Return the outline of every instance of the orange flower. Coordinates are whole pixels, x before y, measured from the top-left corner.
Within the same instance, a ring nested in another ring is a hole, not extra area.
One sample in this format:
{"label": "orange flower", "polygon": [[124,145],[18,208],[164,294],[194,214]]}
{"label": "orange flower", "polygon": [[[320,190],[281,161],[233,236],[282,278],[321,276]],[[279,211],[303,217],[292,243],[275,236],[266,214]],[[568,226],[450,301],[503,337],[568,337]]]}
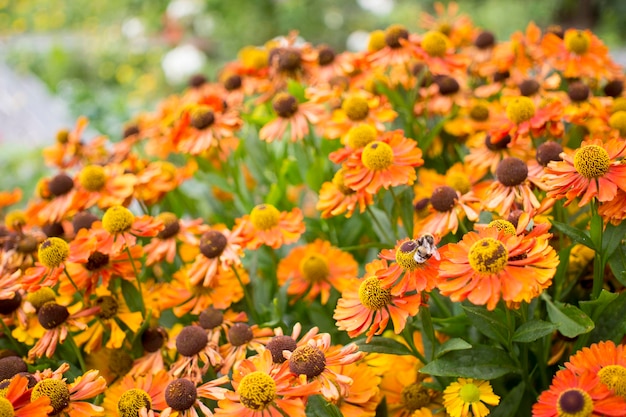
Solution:
{"label": "orange flower", "polygon": [[523,160],[513,157],[507,157],[500,161],[495,172],[496,178],[484,192],[484,196],[489,196],[484,201],[483,206],[489,210],[495,210],[500,216],[507,217],[511,211],[519,208],[528,213],[533,213],[540,207],[540,203],[532,189],[532,185],[528,176],[529,171],[527,165]]}
{"label": "orange flower", "polygon": [[[282,286],[289,280],[289,286],[286,293],[291,296],[301,296],[311,302],[321,294],[321,303],[326,304],[330,295],[331,287],[341,292],[345,288],[347,280],[358,275],[358,264],[350,254],[331,246],[329,241],[318,239],[312,243],[295,248],[284,258],[278,264],[277,273],[278,283]],[[297,297],[291,301],[296,301]]]}
{"label": "orange flower", "polygon": [[589,30],[567,29],[562,38],[553,33],[547,33],[542,40],[541,45],[545,59],[556,69],[563,72],[563,76],[567,78],[592,78],[599,79],[604,77],[613,78],[620,73],[619,67],[613,62],[608,53],[608,48]]}
{"label": "orange flower", "polygon": [[556,373],[548,390],[542,392],[532,409],[533,417],[556,417],[566,415],[583,415],[592,417],[609,416],[622,416],[626,407],[626,403],[624,399],[611,393],[604,384],[601,384],[597,376],[589,371],[577,376],[571,369],[562,369]]}
{"label": "orange flower", "polygon": [[605,222],[610,222],[615,225],[619,225],[626,217],[626,192],[618,188],[616,195],[612,200],[605,202],[601,203],[598,209],[598,213],[602,216]]}
{"label": "orange flower", "polygon": [[[168,407],[161,412],[159,417],[168,417],[171,415],[179,415],[183,417],[213,416],[212,411],[200,399],[214,400],[215,401],[225,399],[224,393],[228,390],[219,386],[225,384],[230,380],[228,376],[224,376],[209,381],[199,386],[195,383],[187,379],[180,378],[172,381],[168,385],[165,392],[165,399]],[[197,413],[199,409],[202,414]]]}
{"label": "orange flower", "polygon": [[389,288],[393,295],[401,296],[407,292],[418,291],[429,291],[435,288],[440,257],[437,248],[438,240],[433,235],[426,233],[413,240],[407,238],[397,242],[394,249],[383,249],[378,256],[387,261],[396,261],[387,267],[386,263],[375,275],[380,279],[382,288]]}
{"label": "orange flower", "polygon": [[382,134],[380,139],[369,143],[363,148],[355,152],[344,164],[344,185],[357,191],[364,190],[371,194],[375,194],[383,187],[387,190],[390,186],[407,185],[412,185],[416,178],[415,168],[423,165],[422,153],[415,141],[404,137],[402,129]]}
{"label": "orange flower", "polygon": [[270,143],[275,140],[282,140],[288,128],[290,132],[289,138],[291,142],[295,142],[304,139],[310,132],[309,124],[316,125],[321,119],[325,112],[324,107],[316,103],[312,102],[299,103],[295,97],[287,93],[279,93],[273,98],[272,106],[278,117],[264,125],[259,132],[259,138]]}
{"label": "orange flower", "polygon": [[398,24],[394,24],[387,27],[385,31],[375,31],[371,33],[368,48],[367,61],[374,69],[381,70],[386,70],[392,68],[400,68],[407,69],[409,63],[415,60],[415,46],[418,41],[417,36],[409,32],[406,27]]}
{"label": "orange flower", "polygon": [[281,247],[283,245],[293,243],[297,241],[305,230],[302,211],[297,207],[288,212],[280,211],[272,205],[268,204],[262,204],[256,206],[249,215],[236,219],[235,224],[235,229],[241,228],[241,232],[240,236],[242,244],[248,249],[257,249],[264,244],[274,249]]}
{"label": "orange flower", "polygon": [[582,197],[578,205],[581,207],[590,202],[593,197],[602,203],[612,200],[616,196],[618,187],[626,192],[626,165],[619,158],[626,156],[626,142],[622,139],[611,139],[605,142],[598,138],[581,142],[580,148],[576,150],[573,156],[568,153],[562,153],[563,161],[551,161],[545,168],[546,173],[543,178],[548,188],[547,196],[558,199],[566,198],[565,206],[569,204],[577,197]]}
{"label": "orange flower", "polygon": [[0,208],[12,205],[21,200],[22,196],[22,189],[16,188],[11,191],[0,191]]}
{"label": "orange flower", "polygon": [[403,294],[393,294],[388,285],[383,287],[383,282],[377,275],[378,271],[387,269],[387,262],[383,260],[375,260],[366,265],[366,271],[364,279],[353,279],[342,293],[342,297],[337,302],[337,306],[333,316],[339,329],[347,331],[349,336],[353,338],[366,332],[368,342],[376,335],[382,334],[386,328],[391,317],[394,327],[394,331],[398,334],[405,328],[407,318],[416,315],[422,302],[422,297],[420,292],[411,295]]}
{"label": "orange flower", "polygon": [[[160,231],[164,229],[164,225],[162,221],[147,215],[137,217],[127,208],[119,205],[115,205],[107,209],[102,218],[101,226],[104,230],[106,234],[105,240],[102,241],[99,250],[104,253],[120,253],[124,248],[129,248],[135,245],[137,241],[137,236],[146,237],[156,236]],[[96,224],[91,227],[95,228]]]}
{"label": "orange flower", "polygon": [[522,137],[512,143],[510,135],[505,135],[501,137],[493,136],[489,134],[483,133],[474,136],[468,140],[467,144],[470,152],[465,158],[465,162],[480,171],[488,171],[494,174],[500,161],[507,157],[512,156],[525,160],[529,159],[530,151],[532,147],[531,140],[527,137]]}
{"label": "orange flower", "polygon": [[415,49],[416,54],[420,62],[423,62],[428,68],[431,73],[439,75],[448,75],[452,73],[462,74],[467,71],[470,63],[470,58],[462,53],[455,53],[453,46],[449,38],[443,33],[437,30],[426,32],[421,38],[419,44]]}
{"label": "orange flower", "polygon": [[135,196],[138,200],[143,202],[148,205],[152,205],[162,200],[167,193],[174,190],[193,175],[197,168],[197,164],[194,159],[189,159],[185,166],[178,167],[168,161],[163,160],[159,160],[148,163],[145,167],[137,172],[137,183],[135,186]]}
{"label": "orange flower", "polygon": [[363,91],[358,91],[346,96],[341,103],[341,107],[333,111],[331,118],[323,123],[324,137],[330,139],[341,138],[342,143],[346,143],[346,136],[352,127],[360,125],[364,123],[375,127],[379,133],[385,130],[384,123],[393,121],[397,117],[397,113],[393,110],[390,104],[382,98]]}
{"label": "orange flower", "polygon": [[335,174],[332,181],[323,183],[319,193],[319,199],[316,205],[316,209],[321,211],[321,218],[328,218],[345,213],[345,218],[350,218],[358,206],[360,214],[364,212],[368,206],[373,204],[373,195],[364,189],[357,191],[351,189],[345,185],[344,175],[345,170],[341,167]]}
{"label": "orange flower", "polygon": [[105,209],[114,205],[122,205],[131,197],[134,191],[134,187],[137,182],[136,175],[125,173],[124,167],[118,164],[108,164],[104,166],[92,164],[84,166],[74,180],[79,190],[84,192],[82,205],[82,209],[87,209],[95,205],[102,209]]}
{"label": "orange flower", "polygon": [[200,326],[195,325],[186,326],[180,331],[171,347],[175,347],[179,355],[179,359],[170,365],[170,374],[174,376],[188,379],[196,383],[200,382],[209,369],[217,369],[222,363],[223,359],[218,350],[219,338],[220,334],[216,332],[212,334],[210,339],[206,330]]}
{"label": "orange flower", "polygon": [[256,324],[251,326],[242,322],[238,322],[231,326],[226,334],[227,342],[220,346],[220,353],[224,359],[223,365],[220,369],[220,373],[227,374],[233,367],[238,368],[243,360],[248,356],[248,350],[253,350],[258,353],[265,349],[265,346],[274,335],[274,331],[269,328],[261,328]]}
{"label": "orange flower", "polygon": [[199,219],[188,220],[186,219],[178,219],[174,213],[168,212],[162,212],[156,217],[163,222],[164,228],[144,246],[144,251],[147,255],[146,260],[146,265],[149,266],[164,261],[170,264],[173,263],[177,254],[177,244],[180,243],[196,247],[199,243],[198,235],[204,231],[203,220]]}
{"label": "orange flower", "polygon": [[199,242],[199,248],[200,252],[190,266],[188,271],[190,284],[195,285],[200,284],[205,287],[213,287],[214,280],[219,269],[226,270],[231,268],[232,266],[237,267],[241,266],[242,249],[239,243],[240,240],[239,235],[240,229],[231,232],[224,227],[217,226],[205,232],[204,232]]}
{"label": "orange flower", "polygon": [[232,382],[234,391],[225,392],[225,399],[218,402],[218,406],[215,410],[215,417],[266,417],[305,416],[305,405],[303,399],[310,395],[316,395],[319,391],[319,382],[315,381],[303,385],[293,386],[293,377],[287,361],[279,365],[273,363],[270,351],[264,350],[263,352],[249,359],[245,359],[233,373]]}
{"label": "orange flower", "polygon": [[626,399],[626,388],[623,383],[626,372],[626,352],[623,345],[617,345],[612,341],[602,341],[583,348],[570,357],[565,366],[577,375],[581,375],[588,372],[595,376],[599,377],[601,385],[605,385],[612,393]]}
{"label": "orange flower", "polygon": [[349,394],[345,397],[341,397],[335,402],[344,417],[374,417],[376,413],[376,409],[382,397],[379,388],[381,377],[375,374],[374,370],[370,366],[363,362],[342,365],[333,370],[352,379],[353,382],[349,389]]}
{"label": "orange flower", "polygon": [[293,351],[284,350],[283,354],[286,359],[292,373],[296,375],[300,386],[306,386],[312,381],[318,381],[321,385],[318,392],[330,401],[337,401],[341,396],[346,397],[353,382],[352,378],[340,373],[341,366],[355,363],[364,356],[363,352],[359,352],[357,345],[353,343],[343,346],[331,346],[331,337],[327,332],[315,336],[304,345],[298,347]]}
{"label": "orange flower", "polygon": [[234,133],[241,127],[242,122],[237,111],[229,108],[225,109],[222,99],[216,96],[209,96],[202,99],[195,105],[191,105],[182,111],[179,119],[175,124],[171,132],[172,140],[178,152],[193,155],[199,155],[208,150],[222,147],[221,140],[234,137]]}
{"label": "orange flower", "polygon": [[501,298],[508,303],[529,302],[550,285],[559,262],[558,257],[546,238],[542,237],[532,238],[511,235],[494,227],[490,227],[477,232],[468,232],[459,243],[451,243],[441,248],[442,261],[440,267],[438,287],[442,295],[449,296],[454,303],[467,299],[475,305],[487,305],[488,310],[493,310]]}
{"label": "orange flower", "polygon": [[164,370],[154,374],[150,373],[146,375],[134,376],[127,375],[121,380],[108,387],[102,404],[107,417],[137,415],[140,417],[154,417],[160,415],[154,411],[163,410],[168,407],[165,397],[165,391],[172,377]]}
{"label": "orange flower", "polygon": [[50,398],[46,396],[39,396],[37,399],[31,398],[32,389],[29,389],[29,379],[24,376],[17,374],[11,378],[10,382],[6,388],[6,390],[0,398],[0,409],[8,411],[9,415],[16,417],[46,417],[53,412],[53,408],[50,404]]}
{"label": "orange flower", "polygon": [[456,189],[447,185],[436,187],[430,198],[429,215],[419,222],[419,229],[425,232],[429,232],[440,236],[444,236],[450,232],[457,233],[459,222],[466,218],[470,221],[476,221],[478,218],[478,207],[479,199],[470,188],[467,192],[463,193]]}
{"label": "orange flower", "polygon": [[459,6],[457,2],[449,2],[447,5],[437,0],[433,5],[436,15],[432,15],[425,12],[420,12],[419,22],[420,26],[428,30],[435,30],[447,35],[455,46],[464,46],[470,44],[475,36],[475,29],[469,16],[463,14],[459,14]]}
{"label": "orange flower", "polygon": [[83,400],[90,399],[104,392],[106,388],[106,382],[97,370],[91,370],[76,378],[73,382],[68,384],[62,376],[62,373],[69,369],[69,364],[64,364],[48,378],[45,373],[39,375],[39,380],[32,390],[31,395],[31,399],[38,398],[45,396],[50,397],[50,403],[53,408],[52,415],[56,415],[70,417],[100,417],[105,415],[104,408]]}

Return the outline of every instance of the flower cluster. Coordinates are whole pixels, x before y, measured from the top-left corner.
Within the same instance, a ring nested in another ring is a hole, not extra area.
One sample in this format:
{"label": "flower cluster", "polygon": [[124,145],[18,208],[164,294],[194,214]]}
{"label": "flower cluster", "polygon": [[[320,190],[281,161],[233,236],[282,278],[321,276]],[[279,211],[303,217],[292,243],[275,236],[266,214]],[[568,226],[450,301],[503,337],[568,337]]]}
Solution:
{"label": "flower cluster", "polygon": [[436,15],[423,15],[418,33],[397,24],[371,33],[366,50],[350,53],[306,42],[295,33],[244,49],[211,80],[200,74],[185,89],[129,121],[120,137],[87,136],[88,119],[80,117],[74,128],[58,132],[56,142],[42,151],[50,172],[24,201],[21,190],[0,192],[0,416],[245,417],[321,415],[419,417],[484,417],[497,407],[502,416],[626,416],[625,292],[626,248],[626,102],[623,73],[600,40],[589,30],[529,27],[502,42],[458,13],[456,4],[436,5]]}

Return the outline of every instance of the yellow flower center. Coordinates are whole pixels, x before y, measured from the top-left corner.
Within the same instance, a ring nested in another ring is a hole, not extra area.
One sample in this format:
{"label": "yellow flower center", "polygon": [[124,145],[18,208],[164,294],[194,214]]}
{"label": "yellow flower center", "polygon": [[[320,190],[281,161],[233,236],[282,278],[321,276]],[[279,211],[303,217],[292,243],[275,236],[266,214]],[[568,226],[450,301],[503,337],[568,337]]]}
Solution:
{"label": "yellow flower center", "polygon": [[578,55],[581,55],[588,51],[591,41],[589,35],[582,31],[568,31],[564,37],[564,44],[567,50]]}
{"label": "yellow flower center", "polygon": [[505,246],[498,240],[491,238],[483,238],[473,244],[470,249],[468,256],[470,266],[477,272],[488,274],[496,274],[500,272],[506,267],[508,258],[508,252]]}
{"label": "yellow flower center", "polygon": [[518,124],[530,120],[534,116],[535,112],[535,106],[531,98],[523,96],[515,98],[509,102],[506,108],[506,112],[507,116],[513,123]]}
{"label": "yellow flower center", "polygon": [[429,56],[434,57],[441,57],[445,55],[447,49],[448,43],[448,39],[446,35],[439,31],[431,31],[424,34],[421,43],[422,47]]}
{"label": "yellow flower center", "polygon": [[151,398],[147,392],[141,389],[134,388],[127,391],[121,395],[117,406],[120,417],[137,417],[140,410],[144,407],[148,410],[150,410],[152,405]]}
{"label": "yellow flower center", "polygon": [[63,239],[55,237],[47,238],[39,247],[38,254],[39,261],[45,266],[49,268],[55,268],[61,265],[69,256],[69,245]]}
{"label": "yellow flower center", "polygon": [[446,184],[462,194],[468,193],[471,189],[471,184],[467,176],[460,172],[452,171],[454,172],[448,172],[446,176]]}
{"label": "yellow flower center", "polygon": [[300,271],[306,280],[312,283],[320,282],[326,280],[330,274],[329,265],[325,257],[319,254],[309,254],[302,259],[300,263]]}
{"label": "yellow flower center", "polygon": [[596,145],[587,145],[577,150],[574,156],[574,166],[577,172],[588,179],[601,177],[608,172],[610,164],[610,160],[608,152],[600,146]]}
{"label": "yellow flower center", "polygon": [[345,99],[342,103],[342,109],[346,114],[351,121],[359,121],[364,119],[368,116],[369,110],[369,106],[367,102],[364,98],[357,96],[350,96]]}
{"label": "yellow flower center", "polygon": [[130,210],[120,205],[116,205],[109,208],[104,214],[102,220],[102,225],[105,230],[112,234],[122,233],[128,231],[131,227],[134,221],[134,215]]}
{"label": "yellow flower center", "polygon": [[618,110],[611,115],[609,119],[609,126],[614,129],[618,130],[621,136],[626,136],[626,110]]}
{"label": "yellow flower center", "polygon": [[626,97],[619,97],[614,99],[611,109],[611,114],[612,114],[619,111],[626,111]]}
{"label": "yellow flower center", "polygon": [[386,46],[385,36],[385,32],[382,30],[376,30],[371,32],[368,43],[368,48],[367,46],[368,51],[373,52],[380,50]]}
{"label": "yellow flower center", "polygon": [[385,170],[392,165],[394,158],[393,150],[388,144],[380,141],[375,141],[368,144],[363,150],[361,159],[366,168],[373,171]]}
{"label": "yellow flower center", "polygon": [[66,129],[62,129],[58,131],[57,130],[56,139],[59,144],[64,144],[68,142],[69,138],[69,131]]}
{"label": "yellow flower center", "polygon": [[311,346],[307,344],[296,348],[293,352],[289,359],[289,367],[291,372],[297,375],[304,375],[308,378],[313,378],[321,374],[324,370],[326,366],[326,358],[323,352],[316,347]]}
{"label": "yellow flower center", "polygon": [[403,388],[401,394],[402,401],[404,408],[410,412],[412,412],[428,405],[429,405],[431,399],[429,394],[426,388],[422,384],[418,383],[414,383],[410,385]]}
{"label": "yellow flower center", "polygon": [[516,229],[514,225],[510,222],[506,220],[502,219],[498,219],[491,221],[488,225],[488,227],[494,227],[500,231],[504,231],[507,234],[512,235],[516,235]]}
{"label": "yellow flower center", "polygon": [[14,415],[14,409],[11,402],[5,398],[0,398],[0,417],[13,417]]}
{"label": "yellow flower center", "polygon": [[382,309],[391,302],[391,295],[390,290],[382,287],[379,280],[376,276],[371,276],[373,277],[366,278],[360,285],[358,293],[359,294],[359,298],[363,306],[373,311]]}
{"label": "yellow flower center", "polygon": [[43,396],[50,398],[50,404],[53,408],[51,415],[55,415],[59,413],[69,405],[70,397],[70,393],[66,383],[62,380],[49,378],[51,379],[45,379],[37,383],[33,388],[31,395],[31,402]]}
{"label": "yellow flower center", "polygon": [[272,377],[265,373],[260,371],[254,371],[244,376],[241,380],[237,389],[242,404],[248,408],[257,411],[264,410],[269,404],[273,402],[276,397],[277,388],[275,382]]}
{"label": "yellow flower center", "polygon": [[409,32],[403,25],[397,24],[393,24],[388,27],[385,32],[385,43],[391,48],[400,48],[402,45],[400,39],[407,40],[409,36]]}
{"label": "yellow flower center", "polygon": [[415,251],[418,249],[418,243],[414,240],[410,240],[405,242],[397,249],[395,254],[396,262],[405,270],[411,271],[419,266],[418,262],[414,258]]}
{"label": "yellow flower center", "polygon": [[617,365],[609,365],[604,367],[598,372],[601,382],[617,395],[626,398],[626,370],[623,366]]}
{"label": "yellow flower center", "polygon": [[256,69],[260,69],[268,66],[268,51],[251,46],[247,46],[240,50],[238,54],[239,59],[241,60],[244,67]]}
{"label": "yellow flower center", "polygon": [[253,225],[256,229],[264,231],[272,228],[279,224],[280,213],[278,209],[272,205],[268,204],[263,204],[255,206],[250,215],[250,220]]}
{"label": "yellow flower center", "polygon": [[578,388],[571,388],[562,392],[557,399],[557,409],[559,417],[588,417],[592,415],[594,405],[592,399],[588,393]]}
{"label": "yellow flower center", "polygon": [[119,306],[119,304],[114,297],[106,295],[98,297],[95,301],[95,304],[101,308],[101,312],[99,313],[99,317],[106,319],[114,317],[117,313]]}
{"label": "yellow flower center", "polygon": [[106,178],[104,168],[98,165],[89,165],[84,167],[80,173],[78,179],[81,186],[87,190],[92,192],[101,190],[104,186],[106,182]]}
{"label": "yellow flower center", "polygon": [[362,124],[351,128],[348,133],[348,145],[353,149],[359,149],[365,146],[376,139],[377,135],[376,129],[372,126],[368,124]]}
{"label": "yellow flower center", "polygon": [[344,176],[344,169],[340,168],[335,174],[333,178],[332,183],[339,189],[341,193],[345,195],[349,195],[355,193],[355,191],[345,185]]}
{"label": "yellow flower center", "polygon": [[470,116],[473,120],[480,121],[484,121],[488,119],[489,117],[489,108],[485,105],[481,103],[477,104],[475,104],[470,110]]}
{"label": "yellow flower center", "polygon": [[36,291],[28,294],[27,299],[33,306],[37,310],[47,303],[56,300],[56,295],[54,291],[49,287],[42,287]]}
{"label": "yellow flower center", "polygon": [[27,222],[26,216],[24,212],[20,210],[14,210],[6,214],[5,221],[5,225],[8,229],[13,230],[17,230],[24,226]]}
{"label": "yellow flower center", "polygon": [[480,401],[480,391],[477,385],[471,383],[467,383],[462,386],[459,392],[459,396],[464,403],[474,403]]}
{"label": "yellow flower center", "polygon": [[0,398],[0,417],[13,417],[14,415],[14,409],[11,402],[5,398],[1,397]]}

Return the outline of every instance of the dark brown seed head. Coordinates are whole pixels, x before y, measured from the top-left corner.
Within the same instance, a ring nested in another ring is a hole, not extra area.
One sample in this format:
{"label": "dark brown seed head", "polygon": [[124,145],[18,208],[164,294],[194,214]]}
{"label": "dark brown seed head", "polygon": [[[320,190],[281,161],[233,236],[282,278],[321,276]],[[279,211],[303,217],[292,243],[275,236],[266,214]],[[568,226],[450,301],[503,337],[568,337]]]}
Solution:
{"label": "dark brown seed head", "polygon": [[430,199],[428,198],[423,198],[419,200],[414,204],[414,210],[417,212],[419,212],[427,208],[430,203]]}
{"label": "dark brown seed head", "polygon": [[203,74],[196,74],[194,75],[193,75],[189,78],[188,83],[189,87],[194,88],[198,88],[206,84],[208,80],[207,79]]}
{"label": "dark brown seed head", "polygon": [[126,127],[125,128],[123,132],[123,138],[127,138],[127,137],[135,135],[139,133],[140,131],[138,126],[133,124]]}
{"label": "dark brown seed head", "polygon": [[518,158],[512,157],[508,157],[499,162],[496,171],[496,176],[499,182],[506,186],[515,186],[520,184],[527,179],[528,169],[525,162]]}
{"label": "dark brown seed head", "polygon": [[95,271],[107,265],[108,265],[110,259],[108,254],[105,254],[98,251],[93,252],[88,258],[86,265],[85,263],[85,268],[90,271]]}
{"label": "dark brown seed head", "polygon": [[149,328],[142,334],[141,339],[142,345],[145,351],[152,353],[157,351],[161,349],[167,339],[167,334],[165,330],[161,326],[156,328]]}
{"label": "dark brown seed head", "polygon": [[233,91],[238,89],[241,88],[242,84],[242,77],[236,74],[232,74],[234,75],[231,75],[223,81],[224,87],[225,87],[227,91]]}
{"label": "dark brown seed head", "polygon": [[335,57],[335,53],[333,49],[328,46],[324,46],[319,48],[318,55],[318,62],[320,66],[325,66],[330,64],[334,61]]}
{"label": "dark brown seed head", "polygon": [[282,363],[286,360],[283,354],[283,350],[287,350],[293,352],[297,347],[296,341],[292,338],[288,336],[283,335],[279,335],[272,338],[265,347],[272,353],[272,358],[274,363]]}
{"label": "dark brown seed head", "polygon": [[474,42],[474,45],[480,49],[487,49],[493,47],[495,43],[495,37],[493,33],[489,31],[482,31],[476,38]]}
{"label": "dark brown seed head", "polygon": [[523,210],[512,210],[507,218],[507,222],[508,220],[516,229],[518,224],[520,216],[523,214]]}
{"label": "dark brown seed head", "polygon": [[184,411],[189,409],[194,405],[197,398],[197,390],[195,385],[191,380],[180,378],[169,383],[165,390],[165,400],[168,406],[177,411]]}
{"label": "dark brown seed head", "polygon": [[65,173],[60,173],[53,177],[49,182],[48,187],[50,192],[55,196],[60,196],[65,194],[69,192],[73,188],[74,184],[73,179]]}
{"label": "dark brown seed head", "polygon": [[499,71],[494,74],[494,82],[501,82],[509,78],[510,76],[510,72],[507,70],[503,71]]}
{"label": "dark brown seed head", "polygon": [[580,81],[576,81],[571,83],[568,87],[568,95],[570,99],[574,102],[582,102],[587,100],[589,96],[590,92],[589,87]]}
{"label": "dark brown seed head", "polygon": [[208,337],[205,330],[199,326],[191,325],[192,326],[187,326],[181,330],[176,339],[176,348],[181,355],[189,357],[198,353],[206,347],[208,343]]}
{"label": "dark brown seed head", "polygon": [[528,97],[533,95],[539,91],[540,87],[540,86],[539,82],[534,79],[525,79],[525,80],[521,82],[519,86],[521,96],[526,96]]}
{"label": "dark brown seed head", "polygon": [[207,109],[204,109],[193,112],[190,123],[193,127],[199,130],[203,130],[203,129],[207,128],[213,124],[215,120],[215,116],[213,111]]}
{"label": "dark brown seed head", "polygon": [[440,94],[444,95],[451,95],[456,93],[459,91],[460,87],[459,83],[453,78],[449,76],[440,76],[435,79],[435,83],[438,85]]}
{"label": "dark brown seed head", "polygon": [[274,98],[272,102],[273,108],[279,117],[284,118],[289,118],[295,114],[298,109],[298,102],[296,98],[292,95],[287,93],[278,93]]}
{"label": "dark brown seed head", "polygon": [[40,323],[45,329],[49,330],[53,329],[62,324],[66,321],[70,314],[67,308],[53,302],[49,302],[40,307],[37,313],[38,319]]}
{"label": "dark brown seed head", "polygon": [[203,255],[210,259],[216,258],[220,256],[224,250],[227,244],[227,239],[221,232],[214,230],[210,230],[202,235],[200,242],[200,250]]}
{"label": "dark brown seed head", "polygon": [[27,372],[27,365],[23,359],[17,356],[8,356],[0,359],[0,381],[2,380],[9,379],[21,372]]}
{"label": "dark brown seed head", "polygon": [[213,329],[221,325],[222,325],[224,317],[223,311],[212,307],[208,307],[208,308],[201,312],[198,320],[201,327],[208,330]]}
{"label": "dark brown seed head", "polygon": [[294,350],[289,360],[289,365],[291,372],[297,375],[306,375],[308,379],[315,377],[321,374],[325,368],[326,364],[326,359],[324,353],[317,348],[307,344],[299,347]]}
{"label": "dark brown seed head", "polygon": [[400,48],[402,45],[399,39],[408,40],[409,36],[408,30],[404,26],[397,24],[395,24],[388,27],[385,32],[385,43],[391,48]]}
{"label": "dark brown seed head", "polygon": [[620,80],[614,80],[609,82],[605,85],[605,86],[603,90],[606,96],[615,98],[621,96],[623,91],[624,86],[622,81]]}
{"label": "dark brown seed head", "polygon": [[495,151],[502,150],[506,149],[508,145],[511,141],[511,139],[510,135],[507,135],[498,141],[494,143],[491,139],[492,139],[490,135],[487,135],[485,139],[485,144],[489,150]]}
{"label": "dark brown seed head", "polygon": [[563,147],[559,143],[552,141],[547,141],[539,146],[537,149],[536,158],[537,162],[543,166],[547,166],[549,162],[554,161],[558,161],[562,160],[560,155],[563,151]]}
{"label": "dark brown seed head", "polygon": [[4,299],[0,299],[0,315],[8,315],[12,313],[20,307],[22,299],[22,297],[19,292],[15,292],[13,298]]}
{"label": "dark brown seed head", "polygon": [[90,229],[93,223],[100,219],[95,215],[87,211],[83,211],[76,214],[72,220],[72,224],[75,232],[77,232],[81,229]]}
{"label": "dark brown seed head", "polygon": [[451,187],[447,186],[440,186],[434,190],[430,200],[432,207],[436,210],[440,212],[446,212],[451,210],[454,206],[458,197],[457,191]]}
{"label": "dark brown seed head", "polygon": [[233,346],[241,346],[246,344],[252,340],[254,336],[252,331],[249,325],[245,323],[236,323],[228,330],[228,338],[230,342]]}
{"label": "dark brown seed head", "polygon": [[55,223],[49,223],[45,225],[42,226],[42,230],[46,235],[48,237],[63,237],[64,235],[64,229],[62,224],[58,222],[53,222]]}

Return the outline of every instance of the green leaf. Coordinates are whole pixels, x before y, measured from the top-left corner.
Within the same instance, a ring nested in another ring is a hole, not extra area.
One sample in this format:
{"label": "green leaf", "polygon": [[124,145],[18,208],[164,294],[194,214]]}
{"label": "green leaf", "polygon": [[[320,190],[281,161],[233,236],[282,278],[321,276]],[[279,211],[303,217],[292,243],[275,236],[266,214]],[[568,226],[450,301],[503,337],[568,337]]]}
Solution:
{"label": "green leaf", "polygon": [[584,245],[592,249],[596,250],[590,236],[584,231],[564,223],[552,220],[552,226],[562,233],[566,235],[576,242]]}
{"label": "green leaf", "polygon": [[362,352],[372,352],[399,355],[411,355],[412,353],[405,345],[393,339],[382,337],[373,337],[368,344],[364,338],[354,341]]}
{"label": "green leaf", "polygon": [[527,343],[532,342],[552,333],[557,328],[556,324],[537,319],[535,320],[531,320],[521,325],[515,332],[512,339],[515,342]]}
{"label": "green leaf", "polygon": [[306,416],[311,417],[343,417],[343,415],[339,409],[333,404],[327,401],[323,396],[319,395],[308,396],[308,399],[306,409]]}
{"label": "green leaf", "polygon": [[131,311],[136,312],[144,312],[144,307],[142,295],[133,283],[122,278],[121,285],[122,293],[125,301]]}
{"label": "green leaf", "polygon": [[436,376],[461,377],[474,378],[486,380],[494,379],[510,373],[514,373],[518,371],[516,367],[514,367],[512,358],[503,350],[487,346],[477,346],[470,349],[451,351],[438,358],[421,368],[420,372]]}
{"label": "green leaf", "polygon": [[462,339],[458,338],[453,338],[448,340],[444,343],[438,346],[436,350],[436,358],[440,357],[446,353],[457,350],[463,350],[472,348],[472,345]]}
{"label": "green leaf", "polygon": [[[624,239],[626,235],[626,222],[622,221],[619,225],[616,226],[610,223],[609,223],[604,231],[602,244],[603,254],[607,258],[611,256],[620,244]],[[622,249],[623,249],[625,245],[622,245]]]}
{"label": "green leaf", "polygon": [[466,314],[472,324],[482,333],[486,336],[496,341],[507,344],[510,337],[510,333],[504,312],[498,309],[490,311],[483,307],[469,306],[462,305],[466,313]]}
{"label": "green leaf", "polygon": [[565,336],[571,338],[590,332],[594,327],[594,323],[584,312],[572,305],[559,302],[552,302],[547,294],[544,292],[543,297],[546,302],[548,314],[551,322],[557,325],[559,332]]}
{"label": "green leaf", "polygon": [[501,400],[498,406],[494,408],[490,415],[492,417],[506,417],[515,416],[519,408],[524,393],[525,387],[525,382],[521,382],[508,392]]}
{"label": "green leaf", "polygon": [[616,278],[621,284],[626,286],[626,245],[620,245],[613,253],[608,259],[608,263],[612,271]]}
{"label": "green leaf", "polygon": [[595,321],[598,317],[618,296],[618,294],[612,293],[605,290],[602,290],[599,296],[596,300],[588,301],[583,301],[579,302],[580,309],[585,313],[593,320]]}
{"label": "green leaf", "polygon": [[602,310],[595,321],[596,325],[589,338],[589,343],[598,342],[604,340],[612,340],[617,343],[626,335],[626,292],[622,292],[607,305]]}
{"label": "green leaf", "polygon": [[371,225],[377,237],[383,242],[392,244],[395,242],[395,238],[393,237],[392,226],[389,220],[389,218],[384,211],[376,207],[372,206],[368,206],[367,209],[373,218]]}

